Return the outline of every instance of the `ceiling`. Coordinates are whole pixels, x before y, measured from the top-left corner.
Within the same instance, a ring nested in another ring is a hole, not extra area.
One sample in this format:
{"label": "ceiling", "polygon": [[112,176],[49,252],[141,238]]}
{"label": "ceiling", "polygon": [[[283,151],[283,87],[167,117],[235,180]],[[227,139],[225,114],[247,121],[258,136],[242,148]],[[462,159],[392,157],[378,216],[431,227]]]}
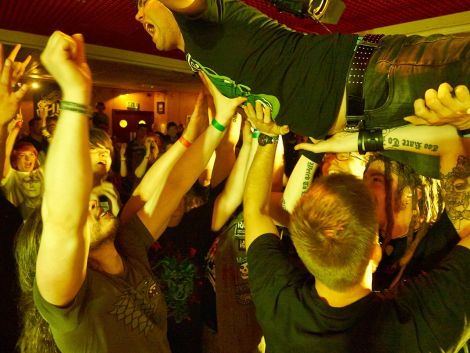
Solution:
{"label": "ceiling", "polygon": [[[112,87],[148,91],[169,90],[173,89],[192,90],[198,88],[198,80],[190,74],[179,52],[162,53],[157,51],[144,29],[134,18],[136,10],[132,0],[0,0],[0,41],[7,44],[19,42],[23,44],[22,55],[32,54],[36,62],[28,73],[33,77],[47,79],[47,75],[37,62],[38,54],[44,46],[48,36],[55,30],[59,29],[66,33],[83,33],[87,43],[87,53],[97,86]],[[432,32],[453,33],[470,29],[470,0],[343,0],[346,8],[337,25],[322,25],[310,18],[298,18],[292,15],[279,12],[268,0],[243,0],[248,4],[258,8],[272,17],[294,29],[305,32],[325,33],[329,30],[333,32],[352,33],[375,30],[380,33],[397,33]],[[406,26],[395,26],[408,22],[414,22]],[[442,16],[437,20],[425,20]]]}

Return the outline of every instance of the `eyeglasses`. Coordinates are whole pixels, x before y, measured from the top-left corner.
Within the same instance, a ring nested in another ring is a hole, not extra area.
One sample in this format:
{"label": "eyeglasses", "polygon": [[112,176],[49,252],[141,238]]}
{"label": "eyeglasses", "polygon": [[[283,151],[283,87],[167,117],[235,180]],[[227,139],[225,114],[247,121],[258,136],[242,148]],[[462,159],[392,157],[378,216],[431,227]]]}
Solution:
{"label": "eyeglasses", "polygon": [[335,158],[339,161],[347,161],[351,159],[352,158],[354,158],[362,162],[363,164],[365,161],[365,159],[357,155],[356,153],[352,152],[342,152],[340,153],[335,153]]}

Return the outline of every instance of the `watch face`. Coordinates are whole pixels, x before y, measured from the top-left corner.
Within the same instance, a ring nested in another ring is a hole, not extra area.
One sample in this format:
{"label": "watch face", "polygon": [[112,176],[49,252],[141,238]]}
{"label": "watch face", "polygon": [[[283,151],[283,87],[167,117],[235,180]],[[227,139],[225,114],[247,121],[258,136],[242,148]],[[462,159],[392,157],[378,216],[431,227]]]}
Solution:
{"label": "watch face", "polygon": [[259,145],[264,146],[268,143],[269,143],[268,138],[270,137],[264,134],[260,134],[259,139],[258,137],[258,141]]}
{"label": "watch face", "polygon": [[264,146],[268,144],[272,144],[277,142],[278,141],[278,137],[276,136],[271,136],[261,133],[258,138],[258,143],[260,146]]}

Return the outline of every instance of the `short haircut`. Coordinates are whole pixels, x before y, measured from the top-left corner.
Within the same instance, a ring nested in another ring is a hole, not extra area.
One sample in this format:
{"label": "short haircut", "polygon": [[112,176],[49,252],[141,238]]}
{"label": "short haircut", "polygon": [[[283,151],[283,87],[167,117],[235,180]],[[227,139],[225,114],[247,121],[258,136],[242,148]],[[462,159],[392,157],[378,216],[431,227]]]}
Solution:
{"label": "short haircut", "polygon": [[13,167],[13,168],[17,169],[17,162],[19,155],[23,152],[31,152],[35,154],[36,158],[36,160],[34,168],[35,169],[39,167],[38,152],[37,150],[32,143],[24,141],[20,141],[14,144],[13,150],[10,157],[10,162]]}
{"label": "short haircut", "polygon": [[176,127],[177,129],[177,124],[175,122],[171,121],[169,123],[168,121],[167,128],[168,129],[171,127]]}
{"label": "short haircut", "polygon": [[89,134],[89,145],[90,149],[94,149],[98,148],[103,147],[103,146],[109,150],[110,150],[111,154],[113,153],[114,147],[113,149],[113,144],[111,139],[107,132],[101,129],[97,128],[91,128]]}
{"label": "short haircut", "polygon": [[299,256],[308,270],[318,280],[331,289],[338,291],[342,291],[359,283],[362,279],[371,257],[373,246],[377,238],[378,223],[373,198],[363,182],[355,176],[347,174],[335,174],[317,178],[309,190],[300,200],[293,212],[289,226],[292,239]]}

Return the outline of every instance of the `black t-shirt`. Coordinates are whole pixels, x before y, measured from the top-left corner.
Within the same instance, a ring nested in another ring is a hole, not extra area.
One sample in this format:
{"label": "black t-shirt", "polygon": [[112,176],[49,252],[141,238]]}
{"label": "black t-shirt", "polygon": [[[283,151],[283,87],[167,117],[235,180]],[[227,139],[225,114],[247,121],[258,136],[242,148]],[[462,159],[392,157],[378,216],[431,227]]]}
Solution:
{"label": "black t-shirt", "polygon": [[347,72],[357,39],[356,35],[333,34],[329,35],[308,35],[294,31],[238,0],[207,0],[207,10],[198,18],[188,18],[178,14],[174,14],[183,33],[186,53],[201,64],[213,70],[218,74],[229,77],[237,83],[250,87],[252,93],[274,95],[279,99],[281,106],[279,115],[275,120],[280,124],[289,124],[293,132],[314,137],[324,137],[336,118],[344,91]]}
{"label": "black t-shirt", "polygon": [[[430,271],[453,249],[460,239],[458,234],[445,212],[444,212],[439,219],[429,230],[419,244],[414,253],[412,258],[405,269],[401,279],[404,280]],[[406,237],[391,240],[384,252],[383,251],[382,259],[374,275],[374,279],[373,286],[374,290],[382,290],[388,288],[393,280],[400,270],[398,263],[405,253],[408,245],[408,241]]]}
{"label": "black t-shirt", "polygon": [[280,240],[270,233],[255,239],[248,251],[248,263],[250,267],[250,285],[256,308],[257,317],[266,339],[268,353],[344,352],[351,353],[362,352],[366,353],[383,352],[454,352],[470,338],[470,299],[468,295],[470,288],[470,251],[466,248],[457,246],[436,269],[424,276],[420,276],[384,294],[374,292],[348,306],[340,308],[331,307],[321,299],[316,291],[313,277],[302,274],[291,265],[280,247]]}

